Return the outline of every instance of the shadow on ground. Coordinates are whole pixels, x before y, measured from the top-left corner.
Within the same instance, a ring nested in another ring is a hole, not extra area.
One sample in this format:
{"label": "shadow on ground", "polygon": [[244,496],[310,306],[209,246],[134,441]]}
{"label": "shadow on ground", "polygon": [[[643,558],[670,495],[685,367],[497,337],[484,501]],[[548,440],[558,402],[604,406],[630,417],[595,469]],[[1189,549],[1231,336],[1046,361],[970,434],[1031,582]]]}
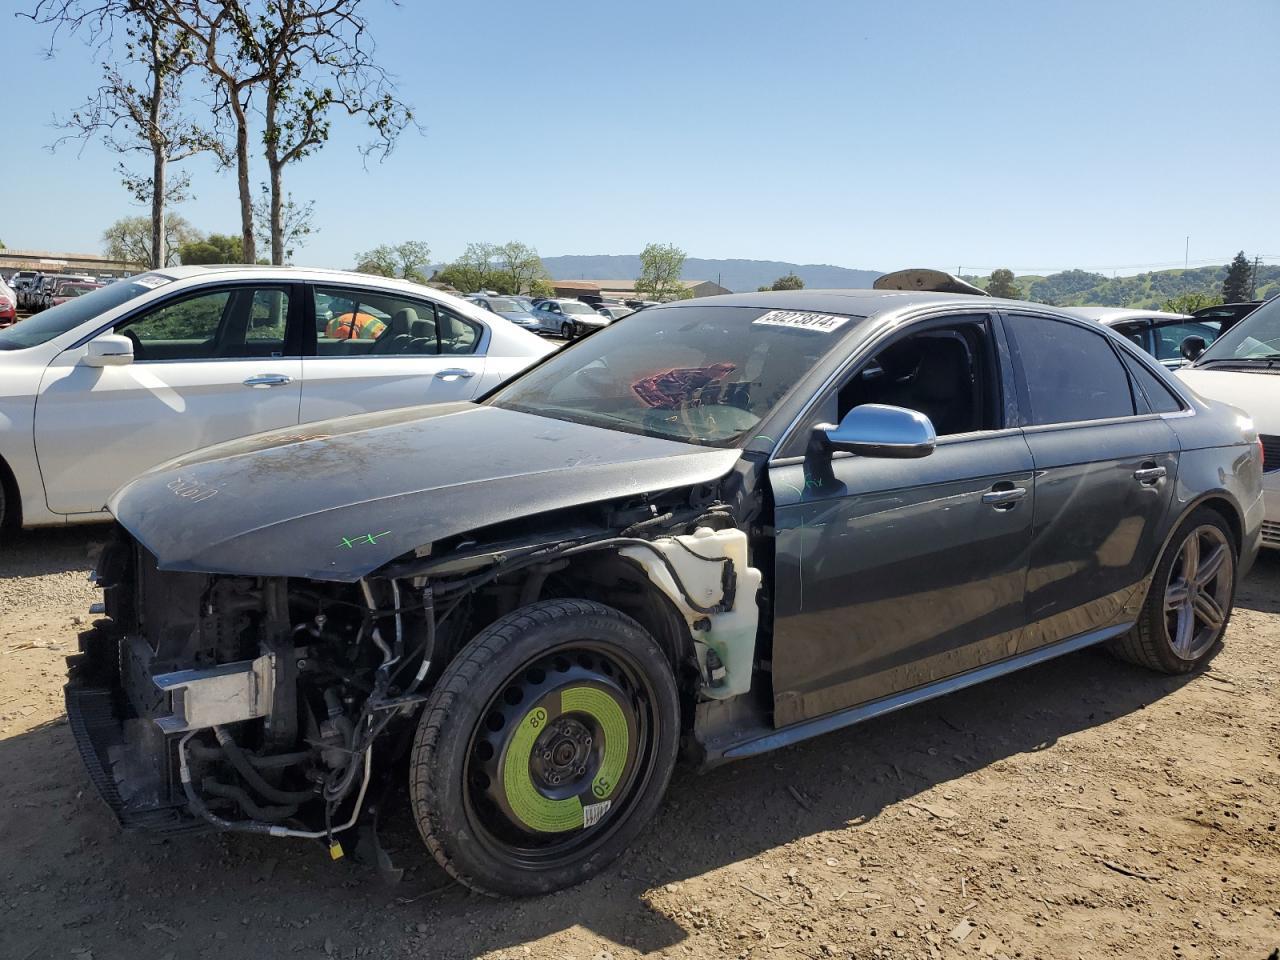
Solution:
{"label": "shadow on ground", "polygon": [[32,577],[80,571],[88,573],[111,532],[111,525],[107,523],[95,523],[76,526],[41,528],[0,532],[0,578]]}

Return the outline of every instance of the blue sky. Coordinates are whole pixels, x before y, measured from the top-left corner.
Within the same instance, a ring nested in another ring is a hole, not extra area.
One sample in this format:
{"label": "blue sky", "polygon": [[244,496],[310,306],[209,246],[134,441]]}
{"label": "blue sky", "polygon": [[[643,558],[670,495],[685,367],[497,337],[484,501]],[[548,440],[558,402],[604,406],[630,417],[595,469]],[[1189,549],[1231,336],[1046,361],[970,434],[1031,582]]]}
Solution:
{"label": "blue sky", "polygon": [[[524,240],[544,254],[635,253],[648,241],[675,242],[693,256],[774,259],[885,269],[917,264],[984,273],[991,268],[1121,268],[1181,264],[1188,234],[1192,261],[1225,258],[1241,248],[1280,261],[1280,133],[1273,102],[1280,85],[1280,4],[1273,0],[1125,0],[1121,2],[757,2],[535,3],[498,1],[459,4],[366,0],[380,55],[425,128],[405,138],[388,161],[362,168],[356,127],[338,122],[331,146],[287,174],[293,195],[315,200],[319,230],[297,262],[349,267],[356,252],[383,242],[425,239],[438,259],[452,258],[471,240]],[[50,120],[81,102],[99,76],[80,42],[64,38],[46,60],[47,30],[7,15],[35,0],[0,0],[7,135],[0,156],[0,238],[11,247],[95,251],[103,227],[119,216],[141,212],[119,186],[114,157],[96,144],[45,149],[57,135]],[[203,161],[188,163],[197,198],[179,211],[206,231],[239,231],[233,177]]]}

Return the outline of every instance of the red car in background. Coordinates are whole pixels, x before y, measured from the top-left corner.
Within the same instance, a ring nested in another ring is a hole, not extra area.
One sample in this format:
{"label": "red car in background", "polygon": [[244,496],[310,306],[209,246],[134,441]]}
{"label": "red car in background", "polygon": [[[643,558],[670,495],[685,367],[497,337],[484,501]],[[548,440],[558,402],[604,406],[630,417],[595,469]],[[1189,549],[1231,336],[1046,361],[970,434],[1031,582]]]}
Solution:
{"label": "red car in background", "polygon": [[17,302],[16,293],[0,279],[0,328],[8,327],[16,322],[17,316],[16,308]]}
{"label": "red car in background", "polygon": [[84,294],[100,288],[103,284],[94,281],[78,279],[74,280],[69,279],[57,281],[49,294],[44,297],[41,308],[46,309],[61,304]]}

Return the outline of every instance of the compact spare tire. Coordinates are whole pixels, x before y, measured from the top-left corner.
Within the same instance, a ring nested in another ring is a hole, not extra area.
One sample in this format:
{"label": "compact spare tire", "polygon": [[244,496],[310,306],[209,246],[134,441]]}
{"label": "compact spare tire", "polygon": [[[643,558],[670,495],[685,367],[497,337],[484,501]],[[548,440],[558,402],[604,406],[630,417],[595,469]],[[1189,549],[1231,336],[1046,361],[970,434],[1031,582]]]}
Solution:
{"label": "compact spare tire", "polygon": [[1216,649],[1227,627],[1234,602],[1239,551],[1232,531],[1220,513],[1205,507],[1196,509],[1176,530],[1158,564],[1143,609],[1133,630],[1109,644],[1112,652],[1124,660],[1168,674],[1188,673],[1204,663]]}
{"label": "compact spare tire", "polygon": [[550,600],[526,606],[496,621],[471,641],[446,669],[424,708],[413,749],[410,776],[411,801],[420,833],[435,858],[457,880],[484,893],[517,896],[545,893],[575,884],[595,874],[620,854],[658,809],[675,763],[680,726],[679,701],[669,660],[653,638],[635,620],[604,604],[580,600]]}

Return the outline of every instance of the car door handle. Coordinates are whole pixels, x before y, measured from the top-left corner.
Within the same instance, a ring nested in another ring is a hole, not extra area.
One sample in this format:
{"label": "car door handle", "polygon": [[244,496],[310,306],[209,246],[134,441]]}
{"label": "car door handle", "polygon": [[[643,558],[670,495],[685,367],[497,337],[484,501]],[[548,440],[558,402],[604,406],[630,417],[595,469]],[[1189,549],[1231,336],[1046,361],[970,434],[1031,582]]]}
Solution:
{"label": "car door handle", "polygon": [[435,378],[444,380],[461,379],[468,379],[474,376],[474,371],[461,368],[450,368],[439,371],[435,374]]}
{"label": "car door handle", "polygon": [[1145,485],[1154,485],[1168,474],[1165,467],[1152,465],[1154,466],[1144,467],[1133,473],[1134,479]]}
{"label": "car door handle", "polygon": [[260,374],[249,378],[243,381],[243,385],[255,388],[264,388],[279,385],[283,385],[292,382],[292,377],[281,374]]}
{"label": "car door handle", "polygon": [[983,503],[992,506],[997,509],[1004,510],[1010,509],[1027,495],[1027,489],[1006,484],[999,484],[991,490],[983,494],[981,499]]}

